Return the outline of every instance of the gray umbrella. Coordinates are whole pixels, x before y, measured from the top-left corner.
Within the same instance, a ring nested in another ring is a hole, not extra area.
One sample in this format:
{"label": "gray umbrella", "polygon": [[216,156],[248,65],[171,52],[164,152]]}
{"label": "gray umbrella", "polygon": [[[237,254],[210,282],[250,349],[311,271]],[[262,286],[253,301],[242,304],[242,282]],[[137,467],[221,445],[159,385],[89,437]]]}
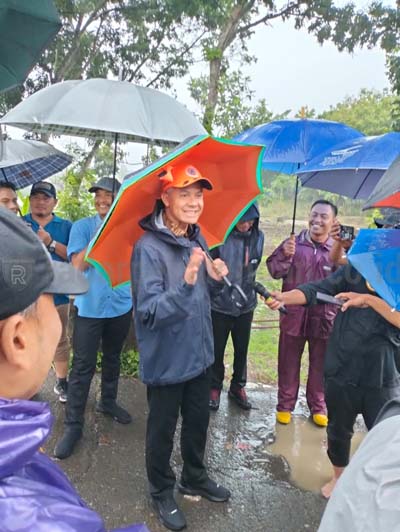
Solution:
{"label": "gray umbrella", "polygon": [[30,131],[72,135],[104,140],[127,141],[173,146],[192,135],[206,134],[205,129],[191,112],[174,98],[160,91],[135,85],[128,82],[103,79],[90,79],[86,80],[72,80],[55,84],[39,91],[20,103],[0,120],[1,124],[7,124]]}
{"label": "gray umbrella", "polygon": [[2,140],[0,143],[0,178],[14,184],[17,189],[20,189],[45,179],[50,176],[66,168],[72,161],[72,157],[43,142],[28,140]]}

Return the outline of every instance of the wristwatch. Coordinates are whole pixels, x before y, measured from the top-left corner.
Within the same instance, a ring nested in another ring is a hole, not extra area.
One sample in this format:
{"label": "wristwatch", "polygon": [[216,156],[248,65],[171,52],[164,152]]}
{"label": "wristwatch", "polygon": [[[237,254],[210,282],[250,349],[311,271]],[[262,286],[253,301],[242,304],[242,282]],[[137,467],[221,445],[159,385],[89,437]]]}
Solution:
{"label": "wristwatch", "polygon": [[54,253],[56,249],[56,244],[58,243],[54,240],[52,240],[48,246],[49,247],[47,247],[50,253]]}

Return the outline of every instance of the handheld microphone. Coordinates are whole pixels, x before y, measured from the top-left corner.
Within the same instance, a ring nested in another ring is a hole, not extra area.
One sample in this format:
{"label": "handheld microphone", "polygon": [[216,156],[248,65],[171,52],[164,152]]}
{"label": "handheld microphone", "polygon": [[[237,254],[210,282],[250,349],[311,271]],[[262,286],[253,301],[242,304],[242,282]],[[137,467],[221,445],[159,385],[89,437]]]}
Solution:
{"label": "handheld microphone", "polygon": [[[254,283],[254,288],[256,292],[260,295],[266,300],[273,298],[270,293],[261,283],[257,282]],[[279,310],[279,312],[283,314],[287,314],[287,309],[283,306],[281,306],[278,310]]]}

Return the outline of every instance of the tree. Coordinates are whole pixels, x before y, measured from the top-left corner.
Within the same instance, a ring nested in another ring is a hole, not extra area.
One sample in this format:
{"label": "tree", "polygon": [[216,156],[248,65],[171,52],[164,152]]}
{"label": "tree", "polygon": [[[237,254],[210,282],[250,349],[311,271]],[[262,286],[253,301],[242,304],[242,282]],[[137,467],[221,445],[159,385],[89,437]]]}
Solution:
{"label": "tree", "polygon": [[[255,126],[261,123],[268,122],[275,118],[272,113],[267,107],[266,101],[263,99],[259,100],[255,105],[251,103],[255,92],[250,90],[250,77],[243,75],[239,70],[233,71],[226,70],[220,78],[218,85],[218,100],[214,114],[214,133],[220,136],[231,138],[244,130]],[[207,106],[208,96],[208,80],[206,76],[201,76],[197,78],[191,78],[189,84],[189,88],[191,96],[200,106],[203,112]],[[290,111],[287,111],[278,117],[286,116]]]}
{"label": "tree", "polygon": [[381,92],[363,89],[357,97],[346,97],[345,99],[321,114],[320,118],[342,122],[361,131],[367,135],[379,135],[392,130],[392,108],[394,100],[394,96],[385,91]]}
{"label": "tree", "polygon": [[348,31],[351,26],[351,21],[361,15],[351,3],[338,7],[330,0],[316,0],[312,1],[294,0],[289,0],[283,5],[273,0],[222,0],[212,1],[204,7],[200,20],[204,26],[205,36],[202,40],[203,56],[209,65],[207,101],[205,107],[203,117],[203,124],[208,131],[212,131],[218,99],[221,78],[228,67],[229,58],[233,55],[244,63],[248,63],[254,60],[247,52],[246,42],[256,26],[269,24],[272,20],[281,19],[285,21],[289,19],[294,20],[296,29],[304,28],[310,33],[316,36],[318,42],[322,43],[329,40],[341,49],[354,47],[357,42],[357,36]]}

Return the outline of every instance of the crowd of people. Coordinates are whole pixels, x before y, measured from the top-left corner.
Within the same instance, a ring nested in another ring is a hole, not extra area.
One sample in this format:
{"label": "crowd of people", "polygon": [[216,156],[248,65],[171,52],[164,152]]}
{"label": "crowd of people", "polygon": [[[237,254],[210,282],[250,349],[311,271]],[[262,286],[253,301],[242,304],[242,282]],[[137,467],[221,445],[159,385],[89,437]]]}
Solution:
{"label": "crowd of people", "polygon": [[[218,411],[225,375],[224,354],[229,335],[234,345],[233,371],[228,392],[229,399],[241,410],[253,408],[246,392],[248,350],[254,311],[257,304],[254,282],[263,258],[264,240],[257,203],[253,203],[237,222],[224,244],[209,252],[198,223],[213,182],[192,165],[177,163],[168,168],[168,179],[160,179],[160,195],[153,210],[139,223],[145,233],[133,249],[131,264],[132,287],[111,288],[99,272],[85,259],[88,246],[109,211],[120,184],[109,178],[101,178],[90,188],[97,214],[72,223],[55,215],[57,193],[53,184],[43,181],[32,185],[29,198],[30,212],[20,220],[16,189],[8,182],[0,182],[0,214],[2,255],[20,266],[27,257],[34,262],[32,277],[42,279],[33,290],[33,279],[21,288],[3,274],[0,319],[0,397],[0,420],[31,417],[46,425],[39,438],[33,430],[29,453],[9,465],[0,458],[0,473],[4,468],[12,476],[0,479],[6,497],[0,497],[0,507],[10,514],[18,490],[14,487],[28,477],[35,482],[26,504],[45,495],[50,486],[59,488],[58,505],[44,516],[37,508],[34,518],[38,532],[63,513],[70,530],[105,530],[99,517],[85,506],[61,472],[38,449],[51,428],[49,409],[41,403],[27,402],[39,389],[52,362],[57,376],[54,391],[65,406],[65,430],[53,453],[61,460],[71,456],[83,434],[85,408],[101,345],[101,397],[96,410],[122,424],[131,424],[132,416],[117,403],[121,352],[133,319],[139,348],[140,376],[147,389],[148,413],[145,446],[146,469],[151,500],[161,522],[170,530],[182,530],[188,523],[174,496],[175,485],[182,494],[202,496],[213,502],[227,502],[232,493],[209,476],[204,459],[210,413]],[[289,425],[299,392],[301,359],[307,342],[310,361],[305,395],[313,424],[327,428],[329,458],[333,466],[333,478],[321,491],[328,499],[349,461],[350,444],[356,416],[361,413],[369,430],[386,402],[400,397],[399,349],[400,345],[400,314],[389,307],[345,258],[352,241],[340,237],[337,207],[323,198],[310,206],[308,228],[282,242],[266,260],[266,266],[273,279],[282,279],[282,290],[263,300],[272,310],[287,309],[280,316],[276,422]],[[179,415],[182,419],[181,434],[182,473],[178,482],[170,463]],[[71,369],[68,331],[69,295],[75,295]],[[240,303],[222,281],[227,274],[242,290],[246,297]],[[318,292],[341,299],[342,306],[318,300]],[[398,224],[392,219],[376,224],[392,227]],[[143,525],[133,525],[128,530],[146,530]],[[79,529],[86,520],[90,525]]]}

